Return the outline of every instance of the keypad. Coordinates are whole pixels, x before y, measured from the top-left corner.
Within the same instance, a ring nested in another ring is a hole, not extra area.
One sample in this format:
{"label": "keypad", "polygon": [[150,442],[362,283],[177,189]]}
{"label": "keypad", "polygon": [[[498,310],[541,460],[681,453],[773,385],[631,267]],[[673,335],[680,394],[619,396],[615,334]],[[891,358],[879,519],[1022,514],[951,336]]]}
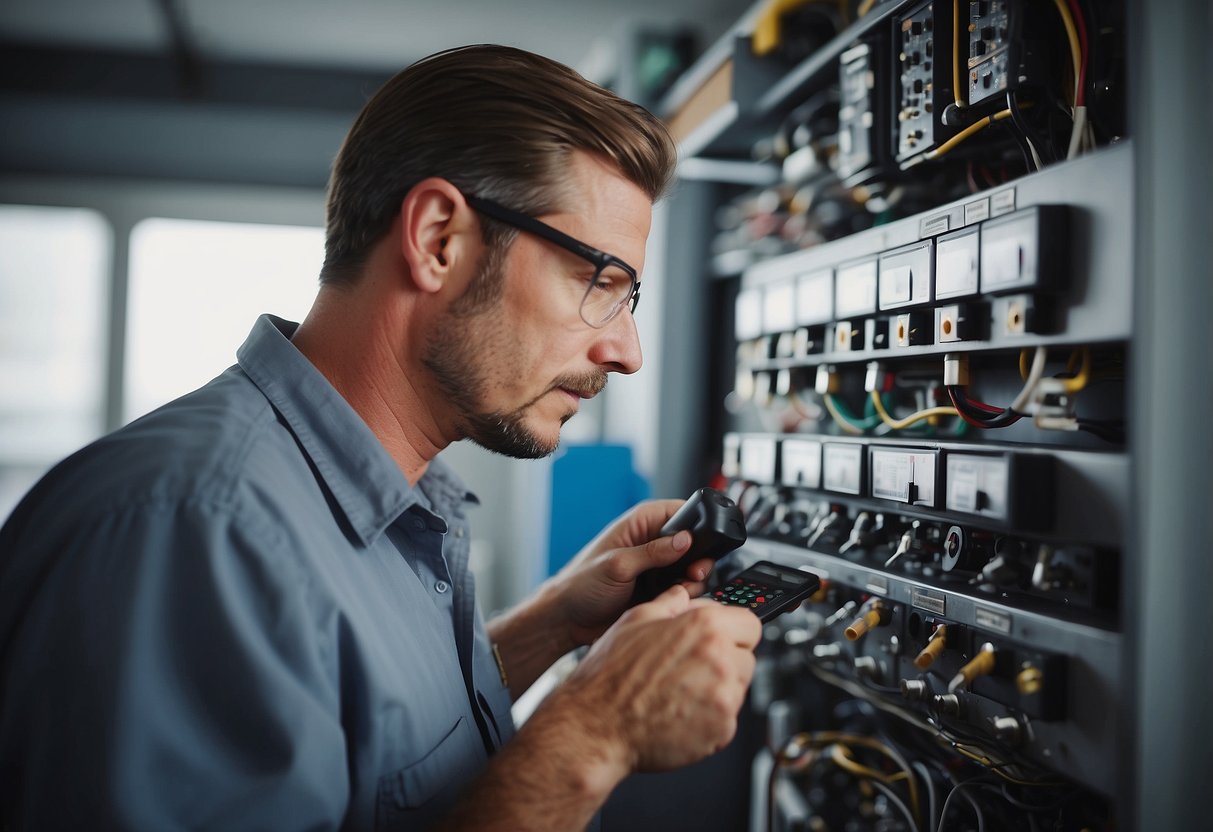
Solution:
{"label": "keypad", "polygon": [[714,591],[709,597],[718,602],[727,605],[741,606],[755,609],[766,603],[776,600],[780,596],[784,594],[784,590],[756,581],[746,581],[740,578],[736,578]]}

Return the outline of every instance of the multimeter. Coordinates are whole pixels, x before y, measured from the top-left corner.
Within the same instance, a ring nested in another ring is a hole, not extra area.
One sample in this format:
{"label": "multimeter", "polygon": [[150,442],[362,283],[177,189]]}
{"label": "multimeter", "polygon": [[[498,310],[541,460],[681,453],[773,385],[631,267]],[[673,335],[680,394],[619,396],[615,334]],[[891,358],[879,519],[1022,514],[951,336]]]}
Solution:
{"label": "multimeter", "polygon": [[745,543],[747,536],[743,515],[733,500],[718,490],[706,487],[695,491],[669,519],[659,532],[661,536],[672,535],[681,530],[690,530],[692,537],[691,546],[678,561],[670,565],[649,570],[637,577],[631,604],[643,603],[651,600],[679,581],[687,579],[686,570],[694,561],[704,558],[717,560]]}
{"label": "multimeter", "polygon": [[764,622],[792,609],[803,600],[817,591],[820,586],[820,578],[813,573],[764,561],[759,561],[711,591],[701,597],[723,604],[748,608]]}

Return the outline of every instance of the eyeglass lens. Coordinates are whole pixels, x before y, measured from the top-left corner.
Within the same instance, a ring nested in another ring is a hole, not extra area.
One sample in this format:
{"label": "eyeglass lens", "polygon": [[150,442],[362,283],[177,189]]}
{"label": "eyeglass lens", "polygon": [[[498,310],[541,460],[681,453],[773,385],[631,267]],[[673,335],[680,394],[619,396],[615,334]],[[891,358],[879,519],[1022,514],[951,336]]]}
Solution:
{"label": "eyeglass lens", "polygon": [[603,326],[619,313],[623,308],[630,305],[634,295],[635,283],[631,274],[626,270],[612,263],[606,263],[598,272],[588,287],[581,304],[581,314],[586,323],[595,327]]}

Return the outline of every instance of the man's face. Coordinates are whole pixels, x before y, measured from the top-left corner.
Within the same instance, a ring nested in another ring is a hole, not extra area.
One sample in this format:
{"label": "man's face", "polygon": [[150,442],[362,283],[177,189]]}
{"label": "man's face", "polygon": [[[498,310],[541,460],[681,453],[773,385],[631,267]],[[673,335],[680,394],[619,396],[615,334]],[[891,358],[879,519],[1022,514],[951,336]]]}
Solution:
{"label": "man's face", "polygon": [[[600,393],[610,372],[633,373],[641,366],[640,344],[632,315],[625,309],[600,329],[584,323],[578,310],[594,268],[589,262],[539,237],[521,231],[503,258],[487,256],[481,266],[489,272],[476,278],[501,281],[501,296],[493,303],[468,307],[456,301],[433,326],[423,360],[445,398],[459,433],[487,449],[512,457],[539,458],[555,451],[561,426],[577,412],[580,400]],[[644,248],[651,221],[651,204],[642,190],[590,156],[576,154],[570,170],[574,185],[567,212],[538,218],[588,245],[619,257],[639,270],[643,268]]]}

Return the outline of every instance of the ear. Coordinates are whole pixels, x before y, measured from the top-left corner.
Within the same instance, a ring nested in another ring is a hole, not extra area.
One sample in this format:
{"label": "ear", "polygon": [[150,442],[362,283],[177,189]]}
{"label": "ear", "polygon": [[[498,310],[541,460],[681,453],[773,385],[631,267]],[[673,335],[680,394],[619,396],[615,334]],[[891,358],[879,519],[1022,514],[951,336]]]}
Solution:
{"label": "ear", "polygon": [[457,188],[445,179],[430,177],[414,185],[405,196],[401,205],[401,255],[408,265],[414,284],[423,292],[438,292],[469,265],[477,261],[480,243],[479,227],[473,211]]}

